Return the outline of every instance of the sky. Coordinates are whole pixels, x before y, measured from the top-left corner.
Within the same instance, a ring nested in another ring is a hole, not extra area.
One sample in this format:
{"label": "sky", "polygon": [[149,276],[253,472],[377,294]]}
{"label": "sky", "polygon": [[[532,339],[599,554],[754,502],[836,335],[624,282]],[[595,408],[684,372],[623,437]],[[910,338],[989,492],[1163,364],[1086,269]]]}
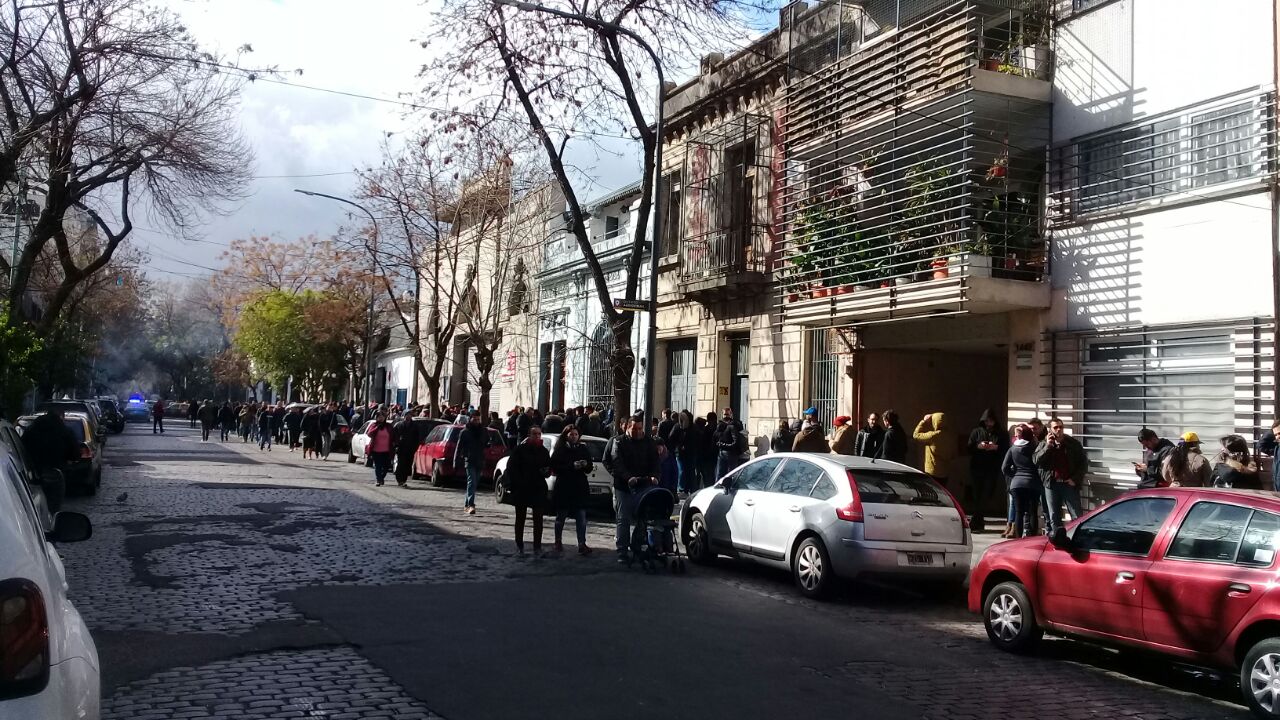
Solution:
{"label": "sky", "polygon": [[[264,235],[289,240],[314,234],[325,239],[352,222],[345,205],[292,192],[295,187],[350,198],[356,186],[353,168],[378,163],[383,138],[395,142],[419,122],[403,105],[338,94],[347,93],[407,102],[418,87],[415,72],[431,56],[413,39],[427,33],[430,13],[416,0],[166,0],[204,46],[230,56],[247,43],[254,51],[241,57],[241,66],[304,70],[300,77],[286,71],[278,82],[253,82],[243,89],[239,122],[257,157],[247,199],[211,218],[188,240],[143,224],[131,241],[151,256],[146,268],[151,279],[179,280],[207,275],[222,264],[219,257],[232,240]],[[595,198],[634,181],[640,174],[634,143],[617,139],[604,149],[586,141],[570,148],[570,159],[584,174],[579,193]]]}

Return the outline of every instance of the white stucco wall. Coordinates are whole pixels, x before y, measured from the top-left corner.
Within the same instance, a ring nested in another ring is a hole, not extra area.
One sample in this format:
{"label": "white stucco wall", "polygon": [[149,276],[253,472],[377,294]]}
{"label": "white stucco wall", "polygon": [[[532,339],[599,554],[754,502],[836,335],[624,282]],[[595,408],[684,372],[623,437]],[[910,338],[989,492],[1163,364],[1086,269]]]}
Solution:
{"label": "white stucco wall", "polygon": [[1230,93],[1272,83],[1272,4],[1270,0],[1228,0],[1214,5],[1194,0],[1121,0],[1068,19],[1059,25],[1056,40],[1057,61],[1055,73],[1053,138],[1056,143]]}
{"label": "white stucco wall", "polygon": [[1157,324],[1271,315],[1270,202],[1265,193],[1223,201],[1208,202],[1062,229],[1054,233],[1053,274],[1054,309],[1050,314],[1052,329],[1077,329],[1120,324]]}

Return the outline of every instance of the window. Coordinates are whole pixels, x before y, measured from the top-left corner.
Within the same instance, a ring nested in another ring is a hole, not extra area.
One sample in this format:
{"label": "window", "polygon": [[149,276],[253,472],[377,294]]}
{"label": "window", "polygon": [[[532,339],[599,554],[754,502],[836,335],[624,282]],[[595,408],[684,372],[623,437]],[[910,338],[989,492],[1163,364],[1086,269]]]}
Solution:
{"label": "window", "polygon": [[1260,113],[1248,101],[1192,117],[1193,186],[1201,187],[1248,178],[1255,174],[1253,168],[1264,162],[1262,138],[1254,133],[1253,128],[1258,122]]}
{"label": "window", "polygon": [[1162,498],[1141,498],[1117,503],[1095,515],[1076,528],[1073,539],[1074,546],[1085,550],[1125,554],[1146,555],[1175,504],[1174,499]]}
{"label": "window", "polygon": [[1236,559],[1237,564],[1270,567],[1275,557],[1277,548],[1280,543],[1280,516],[1262,511],[1255,511],[1243,536]]}
{"label": "window", "polygon": [[796,459],[788,459],[769,485],[767,489],[771,492],[800,496],[808,496],[819,478],[824,474],[822,469],[810,463]]}
{"label": "window", "polygon": [[836,485],[826,474],[823,474],[813,488],[810,494],[814,499],[823,500],[828,500],[836,496],[838,492]]}
{"label": "window", "polygon": [[954,507],[951,497],[926,475],[921,473],[891,472],[858,469],[852,471],[860,498],[864,503],[897,504],[938,507]]}
{"label": "window", "polygon": [[512,287],[508,301],[508,316],[514,316],[529,312],[531,308],[530,300],[531,296],[526,278],[527,270],[523,259],[517,259],[513,275]]}
{"label": "window", "polygon": [[[448,430],[449,426],[445,425],[441,425],[432,430],[425,442],[428,443],[438,443],[443,441]],[[366,435],[367,433],[368,425],[366,425]]]}
{"label": "window", "polygon": [[782,460],[770,458],[746,465],[736,472],[732,477],[734,488],[741,490],[764,490],[768,485],[770,478]]}
{"label": "window", "polygon": [[1253,510],[1245,507],[1208,502],[1201,502],[1194,505],[1184,520],[1166,556],[1172,558],[1220,562],[1233,562],[1237,555],[1238,548]]}
{"label": "window", "polygon": [[683,234],[682,219],[682,178],[681,173],[677,171],[663,177],[663,186],[665,205],[663,209],[664,219],[664,228],[660,253],[663,257],[677,254],[680,240]]}
{"label": "window", "polygon": [[589,351],[587,401],[592,407],[602,408],[613,405],[613,374],[611,357],[613,350],[613,338],[612,331],[607,321],[601,320],[591,337]]}
{"label": "window", "polygon": [[1271,93],[1262,93],[1221,106],[1188,110],[1138,125],[1115,130],[1055,150],[1055,193],[1069,193],[1057,210],[1067,218],[1074,212],[1092,212],[1266,175],[1269,155],[1265,138],[1271,121]]}
{"label": "window", "polygon": [[621,225],[619,217],[615,216],[607,216],[605,219],[605,239],[612,239],[618,237],[620,233]]}

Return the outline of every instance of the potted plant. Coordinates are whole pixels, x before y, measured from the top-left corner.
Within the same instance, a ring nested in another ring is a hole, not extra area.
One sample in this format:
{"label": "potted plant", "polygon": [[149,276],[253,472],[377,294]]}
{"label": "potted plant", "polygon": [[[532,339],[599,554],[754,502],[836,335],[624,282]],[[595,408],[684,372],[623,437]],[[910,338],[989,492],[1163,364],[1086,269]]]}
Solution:
{"label": "potted plant", "polygon": [[1020,192],[1009,192],[992,196],[985,204],[979,224],[980,232],[984,235],[987,252],[993,259],[991,265],[991,275],[997,277],[1018,278],[1024,275],[1019,269],[1023,261],[1028,259],[1033,252],[1039,250],[1038,209],[1036,202],[1031,196]]}

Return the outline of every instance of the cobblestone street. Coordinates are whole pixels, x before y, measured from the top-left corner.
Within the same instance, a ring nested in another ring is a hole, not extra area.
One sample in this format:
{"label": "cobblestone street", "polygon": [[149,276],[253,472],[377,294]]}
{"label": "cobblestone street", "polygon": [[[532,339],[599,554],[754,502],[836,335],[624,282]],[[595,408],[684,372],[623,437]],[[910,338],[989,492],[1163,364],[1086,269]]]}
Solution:
{"label": "cobblestone street", "polygon": [[[259,452],[256,446],[200,442],[198,432],[174,426],[162,437],[133,425],[109,441],[103,488],[95,498],[71,498],[67,507],[88,512],[96,528],[91,541],[62,546],[73,598],[94,633],[102,659],[105,719],[213,718],[588,718],[833,716],[837,714],[879,718],[1245,718],[1231,681],[1062,640],[1047,642],[1036,658],[1014,658],[989,648],[979,622],[954,601],[933,601],[907,589],[855,586],[822,605],[799,598],[785,574],[724,564],[678,576],[647,576],[617,567],[610,552],[538,560],[517,558],[510,540],[511,513],[482,491],[477,516],[461,514],[461,490],[412,482],[410,488],[373,487],[368,469],[342,461],[306,461],[286,451]],[[594,517],[590,544],[608,551],[613,527]]]}

